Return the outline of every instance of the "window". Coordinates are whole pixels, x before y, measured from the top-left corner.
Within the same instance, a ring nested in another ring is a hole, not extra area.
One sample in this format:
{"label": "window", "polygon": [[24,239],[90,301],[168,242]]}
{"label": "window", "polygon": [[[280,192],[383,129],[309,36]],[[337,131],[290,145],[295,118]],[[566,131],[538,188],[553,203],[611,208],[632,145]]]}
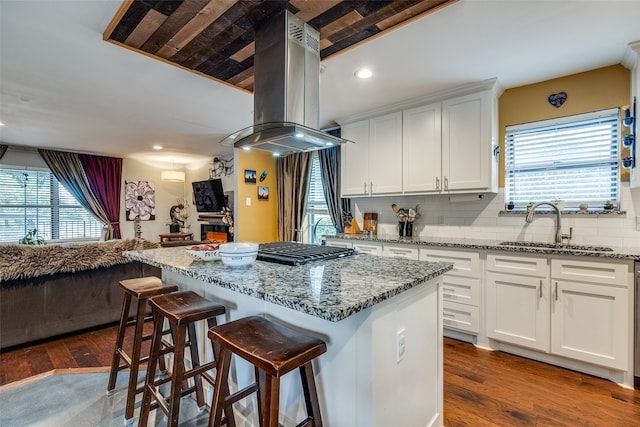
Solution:
{"label": "window", "polygon": [[312,159],[312,166],[310,174],[310,178],[309,187],[307,195],[307,202],[305,222],[306,228],[304,235],[304,241],[315,244],[322,244],[322,236],[329,234],[334,235],[337,231],[333,224],[329,214],[324,194],[320,169],[320,163],[318,153],[314,151]]}
{"label": "window", "polygon": [[561,200],[565,201],[565,209],[577,209],[581,203],[586,203],[591,207],[602,207],[606,201],[619,202],[618,132],[619,124],[619,111],[615,109],[579,115],[558,119],[506,127],[506,154],[505,200],[514,202],[516,209],[523,208],[531,202]]}
{"label": "window", "polygon": [[58,182],[50,171],[11,169],[0,168],[0,227],[0,242],[18,242],[29,230],[38,229],[38,235],[46,240],[66,240],[86,238],[99,238],[102,232],[103,224],[77,202],[73,196]]}

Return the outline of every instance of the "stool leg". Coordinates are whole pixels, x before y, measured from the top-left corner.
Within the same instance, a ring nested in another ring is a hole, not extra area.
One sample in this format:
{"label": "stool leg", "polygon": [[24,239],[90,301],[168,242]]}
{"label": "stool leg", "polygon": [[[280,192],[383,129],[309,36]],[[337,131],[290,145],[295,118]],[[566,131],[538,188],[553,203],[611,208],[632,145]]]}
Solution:
{"label": "stool leg", "polygon": [[231,356],[231,352],[224,348],[221,348],[217,362],[215,387],[214,388],[210,417],[208,427],[220,427],[221,423],[223,409],[225,408],[225,394],[222,390],[228,390],[228,377],[230,368]]}
{"label": "stool leg", "polygon": [[319,404],[316,387],[313,369],[311,362],[311,360],[299,368],[308,416],[313,418],[313,427],[322,427],[322,423]]}
{"label": "stool leg", "polygon": [[184,364],[184,355],[186,336],[186,327],[183,325],[178,325],[175,329],[174,354],[170,401],[168,407],[169,411],[167,423],[167,427],[171,427],[178,426],[179,413],[182,390],[182,382],[179,378],[183,378],[185,369]]}
{"label": "stool leg", "polygon": [[130,308],[131,296],[125,292],[124,296],[116,342],[115,344],[107,390],[107,395],[112,395],[114,390],[120,363],[120,355],[119,351],[122,347],[125,335],[129,309]]}
{"label": "stool leg", "polygon": [[[189,341],[190,345],[189,346],[191,358],[191,369],[194,369],[200,366],[199,353],[198,355],[197,339],[195,327],[195,323],[191,323],[188,325]],[[193,378],[196,390],[196,400],[199,408],[202,409],[205,407],[203,387],[201,375],[197,374]]]}
{"label": "stool leg", "polygon": [[[227,427],[236,427],[235,417],[232,406],[225,406],[224,410],[226,418],[226,423]],[[213,360],[217,363],[220,357],[220,345],[210,340],[212,349],[213,356]],[[217,322],[216,318],[207,318],[208,328],[210,329],[217,326]],[[222,390],[222,394],[223,398],[229,397],[230,393],[228,387]],[[218,367],[216,367],[216,380],[217,382]]]}
{"label": "stool leg", "polygon": [[164,317],[159,315],[154,315],[154,322],[153,335],[151,343],[151,347],[147,370],[147,375],[143,394],[138,427],[146,427],[147,425],[151,404],[152,393],[151,388],[154,382],[156,366],[160,351],[161,345]]}
{"label": "stool leg", "polygon": [[146,299],[139,297],[137,305],[137,312],[134,336],[131,358],[130,373],[125,414],[125,421],[133,418],[138,379],[139,365],[142,341],[146,304]]}
{"label": "stool leg", "polygon": [[262,411],[260,426],[263,427],[279,427],[278,421],[279,411],[279,391],[280,381],[279,377],[275,377],[267,374],[264,374],[262,383],[260,384],[259,391],[260,397],[263,401],[262,407]]}

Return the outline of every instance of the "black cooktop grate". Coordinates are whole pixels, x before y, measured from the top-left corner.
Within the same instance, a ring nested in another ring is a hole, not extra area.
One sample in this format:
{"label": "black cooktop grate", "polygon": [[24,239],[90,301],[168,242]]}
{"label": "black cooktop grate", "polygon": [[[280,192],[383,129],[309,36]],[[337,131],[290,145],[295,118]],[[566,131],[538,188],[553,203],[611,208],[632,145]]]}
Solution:
{"label": "black cooktop grate", "polygon": [[356,252],[350,248],[344,248],[306,244],[293,242],[275,242],[273,243],[266,243],[260,244],[257,259],[259,260],[290,265],[298,265],[315,261],[331,259],[352,255]]}

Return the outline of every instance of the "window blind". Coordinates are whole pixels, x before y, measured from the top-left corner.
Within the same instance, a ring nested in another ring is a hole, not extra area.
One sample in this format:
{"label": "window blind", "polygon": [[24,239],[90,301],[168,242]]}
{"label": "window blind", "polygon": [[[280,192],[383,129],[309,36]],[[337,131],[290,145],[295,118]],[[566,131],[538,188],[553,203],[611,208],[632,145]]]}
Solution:
{"label": "window blind", "polygon": [[37,229],[39,235],[46,240],[57,239],[99,238],[102,230],[103,225],[90,213],[86,211],[64,187],[58,182],[50,171],[11,169],[0,168],[0,229],[0,242],[16,242],[24,236],[28,230]]}
{"label": "window blind", "polygon": [[321,175],[319,157],[316,151],[314,152],[312,158],[312,165],[310,174],[309,187],[307,198],[307,211],[321,211],[325,212],[328,210],[325,199]]}
{"label": "window blind", "polygon": [[533,202],[564,200],[566,208],[575,208],[582,203],[587,203],[592,206],[601,206],[607,201],[619,201],[619,113],[618,108],[604,111],[569,117],[551,121],[538,122],[525,125],[507,127],[505,145],[506,156],[505,199],[513,202],[519,208]]}

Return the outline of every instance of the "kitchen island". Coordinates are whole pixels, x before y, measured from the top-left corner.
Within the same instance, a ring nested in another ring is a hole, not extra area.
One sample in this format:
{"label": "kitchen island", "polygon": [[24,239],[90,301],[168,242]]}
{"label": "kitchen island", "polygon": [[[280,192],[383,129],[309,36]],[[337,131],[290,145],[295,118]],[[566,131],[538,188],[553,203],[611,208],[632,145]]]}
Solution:
{"label": "kitchen island", "polygon": [[[124,256],[162,268],[164,282],[177,285],[183,290],[192,290],[227,307],[226,318],[218,321],[228,321],[255,314],[263,315],[284,325],[323,339],[327,344],[327,352],[318,358],[314,364],[323,420],[327,426],[442,426],[442,301],[439,276],[451,269],[452,264],[423,262],[401,259],[383,259],[363,254],[293,266],[258,261],[246,268],[232,269],[217,261],[197,261],[189,257],[183,247],[126,252]],[[298,373],[292,373],[284,378],[281,387],[281,424],[292,425],[305,413]],[[249,365],[237,359],[232,376],[232,388],[246,386],[254,378]],[[239,425],[254,426],[255,405],[251,403],[238,408]],[[206,334],[203,324],[199,331],[201,341]],[[209,345],[201,345],[200,350],[210,351]]]}

